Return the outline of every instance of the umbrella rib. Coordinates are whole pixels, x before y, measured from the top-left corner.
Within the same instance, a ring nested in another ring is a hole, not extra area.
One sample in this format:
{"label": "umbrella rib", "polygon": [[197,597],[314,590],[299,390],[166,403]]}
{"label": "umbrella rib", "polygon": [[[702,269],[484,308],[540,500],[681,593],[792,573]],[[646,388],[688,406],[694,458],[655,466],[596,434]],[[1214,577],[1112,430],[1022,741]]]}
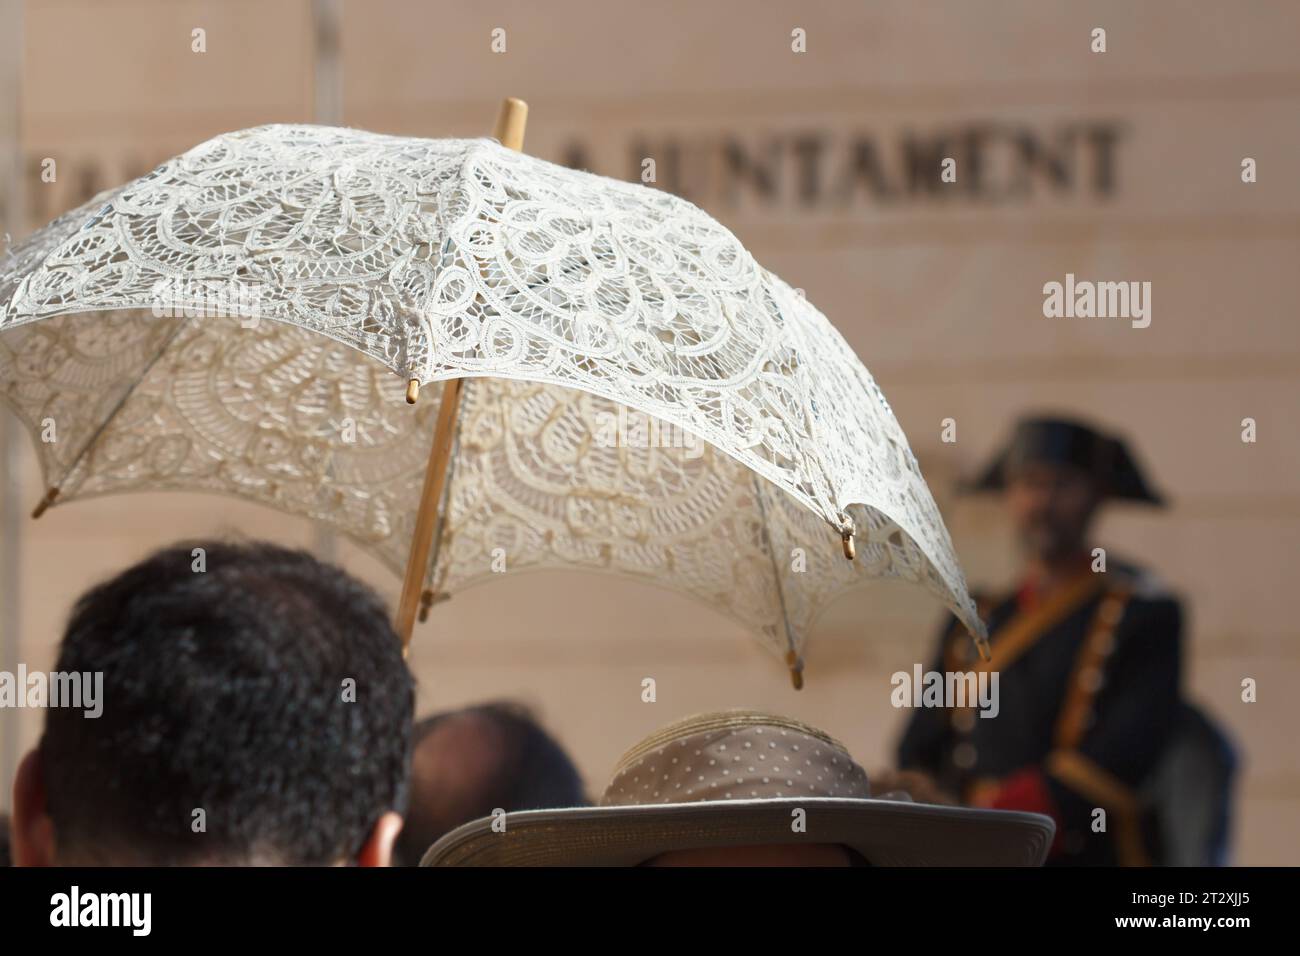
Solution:
{"label": "umbrella rib", "polygon": [[176,327],[168,334],[158,350],[148,362],[138,377],[132,382],[75,456],[58,481],[48,488],[45,495],[32,514],[33,519],[39,518],[58,496],[62,484],[77,468],[124,406],[185,326],[188,320],[183,318],[177,322]]}
{"label": "umbrella rib", "polygon": [[796,690],[802,688],[802,662],[798,656],[789,620],[781,578],[775,555],[775,550],[762,489],[760,484],[761,478],[757,473],[750,471],[755,495],[758,503],[764,538],[768,550],[788,647],[786,658],[786,663],[790,670],[792,683]]}

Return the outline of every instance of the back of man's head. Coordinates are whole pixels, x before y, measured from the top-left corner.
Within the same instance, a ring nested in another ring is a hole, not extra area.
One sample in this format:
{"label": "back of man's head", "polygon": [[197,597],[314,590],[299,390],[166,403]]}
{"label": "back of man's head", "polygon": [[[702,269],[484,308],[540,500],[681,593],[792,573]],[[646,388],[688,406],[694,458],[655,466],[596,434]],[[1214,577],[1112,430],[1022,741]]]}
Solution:
{"label": "back of man's head", "polygon": [[527,708],[511,702],[495,702],[429,716],[415,724],[410,801],[406,822],[394,850],[394,865],[414,866],[437,839],[458,826],[501,810],[507,812],[586,805],[587,801],[580,774],[562,747],[543,729]]}
{"label": "back of man's head", "polygon": [[355,862],[381,819],[403,809],[413,713],[413,683],[382,602],[366,585],[305,553],[263,544],[201,542],[164,549],[82,596],[72,612],[55,669],[60,672],[103,672],[102,715],[91,719],[78,709],[49,709],[38,756],[58,863],[233,864],[323,865]]}

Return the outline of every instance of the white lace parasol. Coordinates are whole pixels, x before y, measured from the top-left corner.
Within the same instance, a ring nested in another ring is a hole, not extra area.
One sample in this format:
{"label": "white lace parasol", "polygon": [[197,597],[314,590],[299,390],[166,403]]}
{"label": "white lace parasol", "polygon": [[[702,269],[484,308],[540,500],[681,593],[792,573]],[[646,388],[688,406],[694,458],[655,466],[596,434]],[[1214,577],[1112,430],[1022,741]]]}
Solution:
{"label": "white lace parasol", "polygon": [[[401,401],[404,384],[462,379],[455,435],[425,587],[441,595],[511,569],[565,567],[621,573],[693,594],[756,630],[779,654],[796,656],[817,614],[837,592],[868,576],[899,576],[925,585],[977,635],[984,634],[939,514],[898,423],[867,370],[821,312],[753,259],[731,233],[690,203],[656,190],[555,166],[488,140],[426,140],[323,127],[271,126],[222,135],[62,217],[16,248],[0,268],[0,390],[37,437],[53,422],[57,440],[35,442],[52,502],[128,490],[197,489],[232,493],[327,523],[367,547],[400,573],[410,543],[439,402],[430,395],[412,408]],[[844,561],[840,538],[850,535],[858,557]]]}

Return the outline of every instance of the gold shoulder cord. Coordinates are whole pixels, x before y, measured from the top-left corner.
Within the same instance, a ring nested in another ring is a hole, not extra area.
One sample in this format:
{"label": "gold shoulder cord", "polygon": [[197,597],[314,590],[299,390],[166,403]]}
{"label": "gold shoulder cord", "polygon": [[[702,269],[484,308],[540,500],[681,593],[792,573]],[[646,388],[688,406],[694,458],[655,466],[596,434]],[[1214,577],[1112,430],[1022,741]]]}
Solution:
{"label": "gold shoulder cord", "polygon": [[1053,751],[1047,762],[1047,770],[1066,786],[1112,810],[1117,818],[1117,849],[1120,865],[1143,866],[1151,864],[1142,842],[1139,823],[1140,808],[1138,800],[1131,788],[1078,752],[1077,748],[1087,729],[1097,695],[1102,686],[1105,664],[1115,646],[1115,633],[1133,593],[1124,586],[1108,593],[1099,605],[1091,623],[1090,630],[1078,654],[1056,725]]}

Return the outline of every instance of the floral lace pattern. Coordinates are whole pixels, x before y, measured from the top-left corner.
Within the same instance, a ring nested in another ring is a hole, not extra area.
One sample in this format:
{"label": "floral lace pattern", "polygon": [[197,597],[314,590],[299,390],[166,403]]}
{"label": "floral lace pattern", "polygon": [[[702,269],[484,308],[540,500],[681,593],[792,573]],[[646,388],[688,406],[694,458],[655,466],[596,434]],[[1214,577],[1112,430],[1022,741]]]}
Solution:
{"label": "floral lace pattern", "polygon": [[[21,245],[0,266],[0,391],[38,436],[44,420],[55,420],[60,440],[37,443],[47,481],[65,499],[130,489],[181,488],[231,492],[326,522],[368,547],[396,570],[404,564],[437,407],[437,389],[427,389],[414,409],[401,402],[405,382],[465,377],[456,454],[429,580],[440,590],[455,590],[505,567],[577,567],[629,574],[693,593],[763,634],[778,650],[798,646],[828,598],[863,576],[899,576],[926,585],[976,633],[983,633],[943,524],[899,425],[869,373],[821,312],[753,260],[731,233],[695,207],[666,193],[555,166],[484,140],[420,140],[331,128],[275,126],[223,135],[62,217]],[[859,558],[850,564],[839,553],[839,533],[855,531]],[[629,414],[653,435],[624,435]]]}

